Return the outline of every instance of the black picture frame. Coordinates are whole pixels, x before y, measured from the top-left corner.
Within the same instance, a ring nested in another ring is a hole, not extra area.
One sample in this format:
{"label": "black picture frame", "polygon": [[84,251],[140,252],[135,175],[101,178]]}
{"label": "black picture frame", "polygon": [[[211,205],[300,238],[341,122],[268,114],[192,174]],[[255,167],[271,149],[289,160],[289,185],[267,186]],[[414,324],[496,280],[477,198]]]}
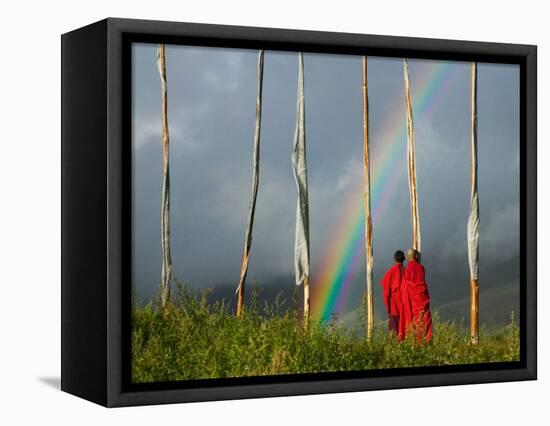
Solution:
{"label": "black picture frame", "polygon": [[[61,389],[107,407],[215,400],[481,383],[537,379],[537,373],[537,180],[537,46],[525,45],[383,36],[137,20],[110,18],[62,35],[62,46],[62,368]],[[520,64],[520,317],[520,362],[415,368],[338,373],[331,373],[140,384],[132,384],[129,379],[130,351],[130,188],[131,170],[130,139],[130,46],[132,42],[144,42],[274,50],[301,51]]]}

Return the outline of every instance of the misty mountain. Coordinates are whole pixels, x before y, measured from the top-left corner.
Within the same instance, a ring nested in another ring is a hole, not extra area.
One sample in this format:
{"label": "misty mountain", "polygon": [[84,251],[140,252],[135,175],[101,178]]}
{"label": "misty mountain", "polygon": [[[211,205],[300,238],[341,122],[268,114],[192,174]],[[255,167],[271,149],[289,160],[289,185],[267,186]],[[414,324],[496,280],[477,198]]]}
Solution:
{"label": "misty mountain", "polygon": [[[514,276],[518,269],[517,263],[520,259],[516,258],[504,262],[497,267],[486,271],[481,268],[479,297],[480,305],[480,324],[492,328],[499,328],[509,324],[512,310],[517,320],[519,313],[519,277]],[[431,293],[431,310],[439,312],[440,318],[445,321],[468,322],[469,316],[469,276],[466,267],[466,272],[453,270],[445,271],[438,269],[432,272],[427,270],[428,285]],[[303,302],[302,293],[304,288],[295,286],[293,275],[281,275],[262,282],[254,279],[247,280],[245,295],[245,305],[250,306],[255,290],[258,309],[262,310],[266,304],[273,305],[278,297],[281,311],[296,309],[301,312]],[[207,299],[209,303],[225,300],[233,313],[236,305],[235,284],[221,283],[207,289]],[[359,302],[355,307],[344,312],[332,312],[339,323],[349,328],[360,328],[360,307]],[[382,302],[380,284],[375,282],[375,322],[386,321],[385,309]],[[149,298],[138,299],[139,304],[149,303]],[[364,287],[354,289],[360,298]],[[484,276],[492,277],[492,280],[484,280]],[[433,287],[431,283],[441,284]]]}

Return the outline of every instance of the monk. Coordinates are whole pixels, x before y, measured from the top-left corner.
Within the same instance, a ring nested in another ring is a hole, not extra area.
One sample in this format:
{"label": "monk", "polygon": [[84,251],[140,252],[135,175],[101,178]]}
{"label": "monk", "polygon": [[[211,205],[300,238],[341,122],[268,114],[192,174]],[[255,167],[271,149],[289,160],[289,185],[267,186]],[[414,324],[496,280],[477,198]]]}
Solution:
{"label": "monk", "polygon": [[389,331],[398,334],[401,305],[401,284],[404,270],[403,265],[405,258],[403,251],[399,250],[395,252],[394,257],[395,264],[387,271],[382,280],[381,283],[383,290],[383,301],[385,305],[388,316]]}
{"label": "monk", "polygon": [[417,250],[410,248],[407,252],[407,258],[408,262],[403,275],[403,279],[401,297],[401,308],[398,335],[399,340],[405,339],[406,335],[412,332],[416,332],[417,343],[428,342],[432,341],[433,331],[432,320],[429,306],[430,298],[425,278],[425,272],[424,268],[419,261],[420,254]]}

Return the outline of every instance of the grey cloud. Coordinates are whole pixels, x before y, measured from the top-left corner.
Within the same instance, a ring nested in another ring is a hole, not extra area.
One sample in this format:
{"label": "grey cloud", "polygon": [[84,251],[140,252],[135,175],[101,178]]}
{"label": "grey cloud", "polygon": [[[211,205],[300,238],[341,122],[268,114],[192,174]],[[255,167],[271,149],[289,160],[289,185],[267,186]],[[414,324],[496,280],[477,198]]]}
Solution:
{"label": "grey cloud", "polygon": [[[198,289],[221,284],[234,285],[238,279],[250,187],[255,107],[257,51],[180,47],[167,49],[169,117],[172,140],[172,253],[176,275]],[[467,65],[459,63],[442,96],[430,110],[415,112],[420,212],[425,263],[435,299],[442,301],[467,295],[468,288],[460,281],[467,276],[466,223],[469,206],[469,117]],[[361,192],[362,172],[361,70],[360,58],[341,55],[305,54],[306,131],[310,198],[312,265],[314,280],[331,238],[346,217],[349,200]],[[260,179],[249,275],[263,283],[275,283],[279,277],[292,277],[292,266],[296,192],[290,159],[295,121],[297,53],[266,51],[265,60]],[[504,259],[496,252],[506,250],[506,259],[517,255],[518,236],[513,227],[517,220],[514,209],[519,199],[518,170],[518,68],[480,64],[480,138],[479,142],[482,273],[491,275]],[[134,49],[133,94],[134,235],[133,274],[136,293],[147,300],[158,287],[160,272],[160,86],[154,60],[154,46],[136,45]],[[375,210],[374,225],[375,280],[377,284],[397,248],[404,249],[410,244],[410,215],[405,161],[406,145],[404,138],[396,154],[390,175],[397,185],[385,195],[386,208]],[[390,142],[382,137],[389,128],[405,124],[401,59],[370,58],[369,65],[369,85],[373,158],[378,158]],[[364,265],[360,263],[349,300],[357,301],[364,288]],[[410,60],[412,92],[421,74],[432,65],[428,62]],[[375,297],[379,303],[379,286],[375,284]],[[392,110],[403,101],[402,110]],[[383,166],[374,162],[373,171]],[[512,279],[518,269],[511,269]]]}

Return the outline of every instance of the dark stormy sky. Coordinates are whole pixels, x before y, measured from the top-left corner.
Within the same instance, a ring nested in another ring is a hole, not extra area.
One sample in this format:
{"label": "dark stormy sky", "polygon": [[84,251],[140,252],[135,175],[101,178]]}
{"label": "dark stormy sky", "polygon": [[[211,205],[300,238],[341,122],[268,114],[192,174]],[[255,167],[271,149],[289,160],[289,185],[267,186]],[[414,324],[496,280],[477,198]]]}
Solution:
{"label": "dark stormy sky", "polygon": [[[239,273],[249,198],[255,110],[257,51],[176,46],[167,46],[168,109],[171,143],[171,229],[173,262],[177,278],[198,289],[223,285],[235,285]],[[469,293],[466,239],[466,222],[469,210],[469,63],[409,60],[414,116],[423,258],[435,305],[464,297]],[[362,175],[361,59],[355,56],[305,53],[306,130],[310,200],[311,258],[314,287],[327,250],[334,246],[340,225],[350,215],[349,200],[360,197]],[[481,220],[480,253],[481,298],[486,288],[519,288],[519,68],[513,65],[479,64],[479,189]],[[266,51],[265,59],[260,178],[249,279],[257,279],[260,285],[292,286],[296,191],[290,160],[295,123],[297,68],[297,53]],[[410,246],[411,233],[406,161],[405,115],[402,59],[370,57],[369,62],[369,89],[373,175],[385,171],[376,183],[382,194],[373,200],[374,218],[375,298],[380,299],[379,281],[384,270],[391,265],[393,251]],[[137,300],[148,300],[159,286],[161,266],[160,229],[161,159],[161,96],[155,45],[137,44],[133,46],[133,143],[133,283]],[[349,300],[342,309],[354,309],[364,288],[364,267],[361,261],[352,282]],[[364,256],[362,244],[357,255]]]}

